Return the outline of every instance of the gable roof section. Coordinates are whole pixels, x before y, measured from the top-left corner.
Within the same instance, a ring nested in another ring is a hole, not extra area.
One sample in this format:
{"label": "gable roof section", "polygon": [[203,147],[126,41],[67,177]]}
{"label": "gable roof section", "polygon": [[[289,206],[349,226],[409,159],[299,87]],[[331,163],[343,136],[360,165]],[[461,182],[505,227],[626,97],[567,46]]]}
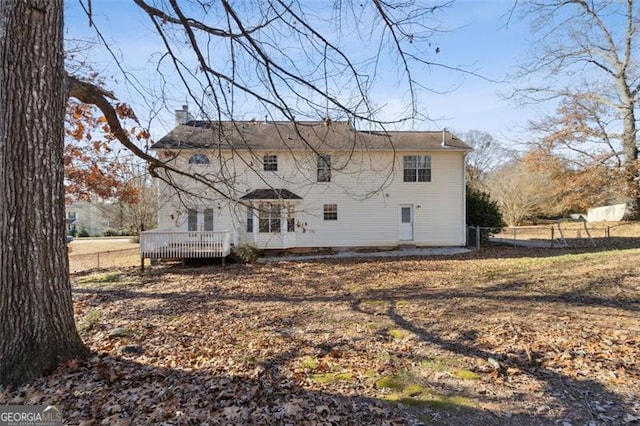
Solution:
{"label": "gable roof section", "polygon": [[408,131],[370,132],[354,130],[350,124],[345,122],[265,122],[251,121],[247,122],[231,121],[222,122],[191,121],[178,126],[152,146],[151,150],[172,149],[198,149],[272,151],[304,150],[329,151],[389,151],[446,150],[469,151],[470,147],[449,132],[433,131]]}
{"label": "gable roof section", "polygon": [[240,198],[242,200],[278,200],[282,199],[287,200],[300,200],[303,198],[286,189],[257,189],[245,195]]}

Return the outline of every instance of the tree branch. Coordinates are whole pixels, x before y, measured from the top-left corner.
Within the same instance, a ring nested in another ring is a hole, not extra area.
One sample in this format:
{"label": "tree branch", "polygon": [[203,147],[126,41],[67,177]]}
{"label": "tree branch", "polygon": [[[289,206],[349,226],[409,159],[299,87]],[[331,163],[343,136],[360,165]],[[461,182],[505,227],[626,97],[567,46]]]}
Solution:
{"label": "tree branch", "polygon": [[190,178],[198,182],[203,184],[225,198],[230,199],[230,196],[217,188],[214,182],[201,176],[201,175],[188,173],[161,161],[145,152],[132,142],[127,133],[123,128],[117,113],[115,109],[107,99],[115,99],[115,96],[111,93],[90,83],[82,81],[74,76],[67,75],[66,79],[68,92],[68,96],[75,98],[84,103],[96,106],[103,114],[115,138],[134,154],[141,159],[147,162],[149,166],[149,173],[154,177],[159,177],[156,169],[161,169],[168,173],[173,173]]}

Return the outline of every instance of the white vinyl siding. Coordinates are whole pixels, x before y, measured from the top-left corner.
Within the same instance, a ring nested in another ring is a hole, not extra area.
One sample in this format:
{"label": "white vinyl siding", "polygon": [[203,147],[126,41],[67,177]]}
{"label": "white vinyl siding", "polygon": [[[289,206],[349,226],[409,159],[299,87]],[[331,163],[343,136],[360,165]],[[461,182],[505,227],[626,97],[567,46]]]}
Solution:
{"label": "white vinyl siding", "polygon": [[[303,200],[295,200],[295,231],[291,231],[292,225],[288,219],[290,210],[280,212],[282,217],[262,216],[262,228],[271,230],[256,234],[258,247],[275,248],[280,246],[317,247],[394,246],[398,244],[399,205],[414,205],[414,238],[412,243],[421,246],[460,246],[465,244],[464,189],[464,151],[435,150],[430,152],[379,152],[357,151],[348,155],[349,162],[345,165],[347,154],[330,153],[332,165],[331,182],[318,183],[318,157],[313,152],[281,151],[274,153],[278,158],[278,173],[263,172],[260,164],[255,171],[235,156],[245,155],[248,160],[254,153],[223,153],[219,163],[232,164],[236,192],[230,193],[230,198],[238,198],[254,189],[265,188],[285,188],[300,196]],[[221,198],[222,209],[216,210],[216,230],[229,230],[246,238],[248,224],[247,207]],[[183,229],[186,218],[178,197],[172,196],[173,189],[161,183],[162,198],[160,204],[159,227],[165,229]],[[404,156],[430,156],[431,184],[409,184],[404,182]],[[339,220],[324,220],[324,204],[336,204],[339,208]],[[217,195],[208,188],[193,186],[193,192],[215,199]],[[281,223],[288,232],[279,232],[276,220],[287,221]],[[253,228],[256,233],[259,223],[254,223]],[[256,207],[256,222],[260,214]],[[386,179],[393,170],[393,177]]]}

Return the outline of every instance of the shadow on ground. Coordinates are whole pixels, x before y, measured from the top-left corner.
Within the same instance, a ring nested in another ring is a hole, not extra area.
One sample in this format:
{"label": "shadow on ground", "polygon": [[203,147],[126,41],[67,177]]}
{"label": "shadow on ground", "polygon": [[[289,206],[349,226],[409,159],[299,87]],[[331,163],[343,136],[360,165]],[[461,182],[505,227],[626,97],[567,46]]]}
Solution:
{"label": "shadow on ground", "polygon": [[[349,259],[201,268],[157,268],[134,285],[88,284],[74,287],[74,297],[84,310],[100,309],[106,312],[127,312],[127,324],[139,328],[138,342],[147,349],[144,358],[117,356],[117,348],[109,347],[89,362],[57,373],[59,378],[34,384],[32,390],[44,387],[60,396],[71,379],[77,398],[59,396],[66,410],[77,414],[78,419],[132,418],[143,423],[162,421],[172,424],[199,422],[246,424],[328,423],[339,424],[414,424],[481,425],[504,424],[621,424],[639,414],[640,406],[637,395],[617,393],[601,376],[568,374],[567,369],[549,367],[542,361],[545,356],[531,339],[552,329],[560,316],[579,318],[626,316],[637,324],[640,301],[636,293],[597,294],[603,283],[603,276],[581,277],[578,286],[546,292],[537,277],[492,271],[492,278],[479,277],[483,284],[457,282],[451,262],[463,264],[471,255],[458,255],[442,264],[428,260],[360,260]],[[425,354],[468,365],[481,377],[476,381],[456,382],[448,371],[413,378],[420,387],[396,389],[396,402],[388,402],[395,389],[381,387],[362,370],[345,382],[312,383],[309,376],[332,373],[316,366],[310,371],[295,369],[290,363],[305,357],[347,363],[349,359],[378,359],[371,374],[377,377],[399,377],[425,360]],[[634,369],[633,364],[594,352],[604,370]],[[488,331],[515,344],[496,347],[481,339]],[[184,352],[206,347],[209,354],[186,365]],[[425,389],[452,397],[431,404],[419,396],[429,393]],[[630,271],[619,271],[607,277],[612,288],[624,281]],[[405,273],[421,266],[433,275],[431,281]],[[390,333],[396,329],[412,337],[395,339]],[[637,340],[628,340],[629,351],[638,351]],[[502,259],[503,249],[494,249],[492,259]],[[183,359],[174,366],[167,365],[172,357]],[[12,391],[5,403],[20,395]],[[187,333],[186,324],[200,327]],[[584,338],[599,341],[599,335]],[[225,326],[233,331],[219,333]]]}

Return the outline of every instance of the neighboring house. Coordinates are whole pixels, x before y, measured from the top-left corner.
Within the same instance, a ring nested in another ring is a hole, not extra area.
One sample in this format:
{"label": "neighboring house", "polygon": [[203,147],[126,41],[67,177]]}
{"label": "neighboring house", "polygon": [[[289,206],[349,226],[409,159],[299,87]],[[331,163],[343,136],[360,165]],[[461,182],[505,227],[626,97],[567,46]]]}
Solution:
{"label": "neighboring house", "polygon": [[339,247],[391,247],[401,245],[430,246],[465,246],[465,155],[471,148],[448,132],[412,131],[372,132],[358,131],[346,122],[209,122],[192,120],[178,126],[151,147],[159,159],[215,183],[215,189],[176,174],[169,176],[183,190],[177,190],[160,179],[158,224],[160,230],[189,232],[208,231],[230,231],[230,240],[236,243],[251,242],[264,249]]}
{"label": "neighboring house", "polygon": [[627,204],[614,204],[616,205],[611,205],[592,208],[588,210],[586,220],[589,222],[612,221],[621,221],[626,213],[627,208]]}
{"label": "neighboring house", "polygon": [[109,222],[105,214],[105,205],[99,202],[79,201],[65,205],[67,229],[68,234],[72,234],[79,232],[84,228],[90,236],[102,236],[109,227]]}

